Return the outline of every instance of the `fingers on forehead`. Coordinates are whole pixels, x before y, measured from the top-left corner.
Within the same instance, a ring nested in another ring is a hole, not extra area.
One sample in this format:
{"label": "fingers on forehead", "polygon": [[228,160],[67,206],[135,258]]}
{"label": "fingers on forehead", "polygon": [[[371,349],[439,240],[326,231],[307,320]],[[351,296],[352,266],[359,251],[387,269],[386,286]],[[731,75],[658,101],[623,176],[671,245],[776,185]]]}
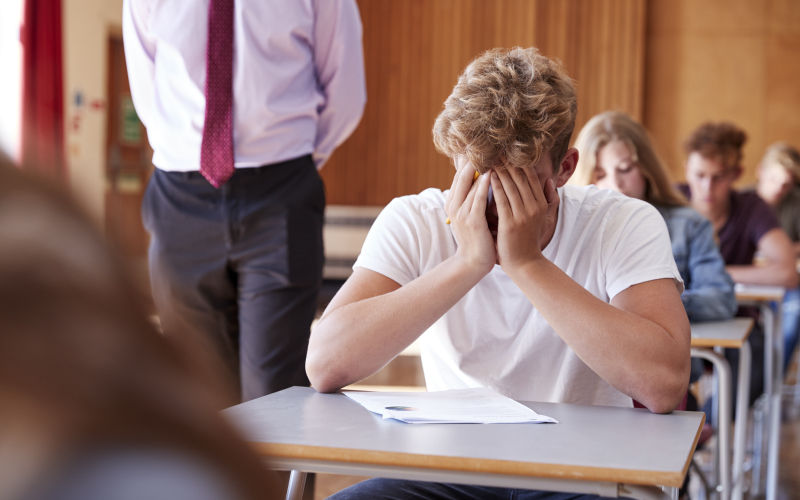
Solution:
{"label": "fingers on forehead", "polygon": [[502,182],[502,178],[498,172],[498,178],[493,180],[494,183],[493,188],[493,195],[499,212],[504,213],[510,209],[508,197],[505,191],[505,187]]}

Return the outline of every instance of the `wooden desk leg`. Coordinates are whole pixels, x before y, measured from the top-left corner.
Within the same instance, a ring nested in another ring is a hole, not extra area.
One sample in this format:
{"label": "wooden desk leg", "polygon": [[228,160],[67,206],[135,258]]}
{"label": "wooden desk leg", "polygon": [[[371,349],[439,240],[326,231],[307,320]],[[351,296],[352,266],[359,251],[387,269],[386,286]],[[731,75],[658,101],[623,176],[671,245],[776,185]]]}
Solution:
{"label": "wooden desk leg", "polygon": [[291,473],[286,496],[286,500],[302,500],[304,487],[306,480],[306,472],[302,472],[297,470],[292,470]]}
{"label": "wooden desk leg", "polygon": [[732,383],[730,366],[725,358],[712,351],[705,349],[691,348],[691,356],[709,360],[713,365],[718,375],[719,385],[717,392],[719,404],[719,425],[717,430],[718,440],[718,467],[720,474],[720,500],[729,500],[731,492],[731,456],[730,452],[731,438],[731,400]]}
{"label": "wooden desk leg", "polygon": [[744,474],[743,468],[745,456],[749,395],[749,387],[752,364],[752,355],[749,340],[742,345],[740,350],[737,397],[736,410],[736,421],[734,443],[732,500],[743,500]]}

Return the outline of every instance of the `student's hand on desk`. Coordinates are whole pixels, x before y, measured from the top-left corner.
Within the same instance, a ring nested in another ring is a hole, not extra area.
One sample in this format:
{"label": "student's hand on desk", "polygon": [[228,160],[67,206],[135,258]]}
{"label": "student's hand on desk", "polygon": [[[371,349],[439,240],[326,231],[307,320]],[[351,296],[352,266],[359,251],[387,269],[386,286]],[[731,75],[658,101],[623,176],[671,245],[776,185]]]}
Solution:
{"label": "student's hand on desk", "polygon": [[473,183],[475,168],[469,161],[462,157],[457,159],[458,169],[445,202],[445,210],[450,221],[450,226],[455,236],[458,246],[455,258],[463,260],[466,269],[486,274],[491,270],[497,260],[496,255],[495,243],[489,230],[486,215],[490,177],[488,173],[482,175]]}
{"label": "student's hand on desk", "polygon": [[526,264],[543,257],[541,250],[541,242],[557,216],[558,196],[552,179],[548,179],[543,187],[534,171],[526,169],[508,168],[495,170],[492,176],[492,184],[499,220],[498,224],[497,247],[499,262],[508,275]]}

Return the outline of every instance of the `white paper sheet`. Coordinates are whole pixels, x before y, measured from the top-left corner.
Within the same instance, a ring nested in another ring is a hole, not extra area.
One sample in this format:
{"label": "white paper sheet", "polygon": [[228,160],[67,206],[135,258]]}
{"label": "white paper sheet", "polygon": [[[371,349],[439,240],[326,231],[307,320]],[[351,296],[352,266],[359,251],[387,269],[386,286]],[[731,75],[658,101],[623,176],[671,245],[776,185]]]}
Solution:
{"label": "white paper sheet", "polygon": [[559,423],[552,418],[539,414],[527,407],[488,388],[475,388],[432,392],[411,393],[407,392],[367,392],[345,391],[344,395],[357,402],[373,413],[408,423]]}

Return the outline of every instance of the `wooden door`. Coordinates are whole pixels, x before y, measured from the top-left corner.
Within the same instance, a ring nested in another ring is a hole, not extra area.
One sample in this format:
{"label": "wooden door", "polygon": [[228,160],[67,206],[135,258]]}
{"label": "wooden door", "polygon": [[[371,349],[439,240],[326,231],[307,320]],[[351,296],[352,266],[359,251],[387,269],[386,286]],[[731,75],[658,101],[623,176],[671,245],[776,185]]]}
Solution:
{"label": "wooden door", "polygon": [[151,161],[152,151],[147,140],[146,131],[136,114],[131,97],[122,39],[119,34],[111,34],[109,39],[107,138],[107,155],[106,172],[107,186],[105,204],[105,228],[110,241],[128,258],[141,259],[146,258],[149,239],[143,226],[141,216],[141,205],[144,191],[153,168]]}

